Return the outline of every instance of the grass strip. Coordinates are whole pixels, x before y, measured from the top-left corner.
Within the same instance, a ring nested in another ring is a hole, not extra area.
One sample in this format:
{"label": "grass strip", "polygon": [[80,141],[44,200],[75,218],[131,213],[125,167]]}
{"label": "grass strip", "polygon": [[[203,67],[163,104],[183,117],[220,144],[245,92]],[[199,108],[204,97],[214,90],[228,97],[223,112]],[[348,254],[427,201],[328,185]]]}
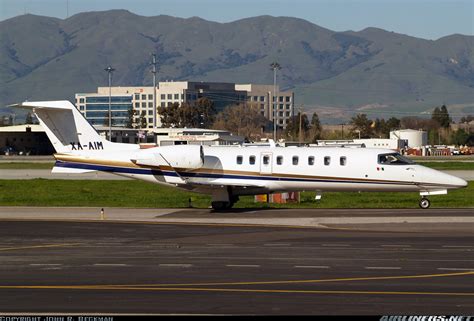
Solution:
{"label": "grass strip", "polygon": [[[203,208],[209,207],[211,199],[208,195],[194,193],[170,187],[138,181],[57,180],[34,179],[32,180],[0,180],[0,206],[60,206],[115,207],[170,208],[183,208],[188,207],[188,200],[192,199],[192,207]],[[316,202],[314,198],[315,192],[301,192],[301,203],[275,204],[255,203],[253,196],[241,197],[240,201],[235,204],[234,208],[263,208],[267,207],[278,208],[417,208],[420,196],[414,192],[410,193],[356,192],[325,192],[321,201]],[[445,208],[459,208],[474,207],[474,182],[469,182],[469,187],[462,189],[448,192],[448,195],[431,196],[432,207]]]}

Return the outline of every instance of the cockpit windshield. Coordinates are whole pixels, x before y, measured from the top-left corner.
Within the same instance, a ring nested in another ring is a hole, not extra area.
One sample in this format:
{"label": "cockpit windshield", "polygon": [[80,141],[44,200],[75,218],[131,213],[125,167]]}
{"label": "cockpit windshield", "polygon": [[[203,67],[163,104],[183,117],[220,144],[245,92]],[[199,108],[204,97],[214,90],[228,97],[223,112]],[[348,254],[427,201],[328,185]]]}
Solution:
{"label": "cockpit windshield", "polygon": [[414,164],[415,162],[410,159],[403,156],[398,153],[391,153],[387,154],[379,154],[378,157],[378,162],[379,164],[388,165],[405,165]]}

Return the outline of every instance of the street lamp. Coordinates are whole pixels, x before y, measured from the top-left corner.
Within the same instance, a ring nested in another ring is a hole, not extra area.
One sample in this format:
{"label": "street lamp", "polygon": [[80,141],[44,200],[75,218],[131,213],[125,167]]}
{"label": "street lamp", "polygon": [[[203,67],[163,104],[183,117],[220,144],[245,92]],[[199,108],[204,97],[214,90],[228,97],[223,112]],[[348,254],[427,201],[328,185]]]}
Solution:
{"label": "street lamp", "polygon": [[155,135],[157,123],[157,115],[156,96],[156,72],[157,74],[156,67],[156,54],[152,53],[152,65],[153,81],[153,131],[154,141],[156,136]]}
{"label": "street lamp", "polygon": [[270,65],[271,69],[273,69],[274,76],[273,105],[273,131],[274,131],[273,136],[274,141],[276,141],[277,125],[277,120],[276,101],[276,77],[277,70],[279,70],[282,68],[281,67],[278,62],[272,62]]}
{"label": "street lamp", "polygon": [[112,72],[116,70],[109,65],[108,67],[104,69],[104,70],[108,72],[109,93],[109,104],[108,113],[109,137],[109,141],[112,141],[111,134],[111,126],[112,122],[111,121],[112,117],[111,110],[111,90]]}

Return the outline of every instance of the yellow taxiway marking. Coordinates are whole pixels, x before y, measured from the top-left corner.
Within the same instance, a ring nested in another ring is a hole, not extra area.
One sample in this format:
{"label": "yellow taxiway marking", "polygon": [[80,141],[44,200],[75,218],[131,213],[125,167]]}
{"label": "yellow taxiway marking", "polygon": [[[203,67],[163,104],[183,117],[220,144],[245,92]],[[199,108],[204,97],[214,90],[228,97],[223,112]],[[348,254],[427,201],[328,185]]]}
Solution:
{"label": "yellow taxiway marking", "polygon": [[304,280],[293,280],[271,281],[241,282],[226,282],[204,283],[194,283],[172,284],[132,284],[106,285],[110,287],[174,287],[197,286],[227,286],[250,285],[264,285],[287,284],[323,283],[339,282],[360,281],[389,280],[411,279],[428,278],[451,277],[459,276],[474,275],[474,271],[470,271],[468,272],[460,272],[436,274],[414,275],[391,276],[371,277],[345,278],[326,279]]}
{"label": "yellow taxiway marking", "polygon": [[26,246],[16,247],[0,248],[0,251],[7,251],[16,250],[29,249],[44,248],[63,247],[74,246],[82,244],[83,243],[64,243],[62,244],[48,244],[44,245]]}
{"label": "yellow taxiway marking", "polygon": [[374,295],[415,295],[460,296],[474,296],[474,292],[427,292],[393,291],[355,291],[333,290],[303,290],[281,289],[250,289],[228,288],[210,288],[202,286],[212,286],[263,285],[288,284],[323,283],[350,281],[383,280],[404,279],[427,278],[449,277],[474,275],[474,272],[461,272],[459,273],[429,274],[424,275],[373,277],[346,278],[311,280],[275,281],[249,282],[232,282],[210,283],[170,284],[158,284],[102,285],[6,285],[0,286],[0,289],[41,289],[98,290],[115,290],[146,291],[190,291],[213,292],[234,292],[257,293],[275,293],[298,294],[351,294]]}
{"label": "yellow taxiway marking", "polygon": [[174,291],[207,292],[232,292],[255,293],[264,293],[303,294],[348,294],[371,295],[420,295],[443,296],[474,296],[473,292],[420,292],[394,291],[366,291],[322,290],[308,290],[262,289],[245,289],[223,288],[206,288],[184,287],[144,287],[122,286],[121,287],[107,286],[101,285],[103,286],[1,286],[0,289],[54,289],[89,290],[104,290],[108,291],[112,290],[145,291]]}

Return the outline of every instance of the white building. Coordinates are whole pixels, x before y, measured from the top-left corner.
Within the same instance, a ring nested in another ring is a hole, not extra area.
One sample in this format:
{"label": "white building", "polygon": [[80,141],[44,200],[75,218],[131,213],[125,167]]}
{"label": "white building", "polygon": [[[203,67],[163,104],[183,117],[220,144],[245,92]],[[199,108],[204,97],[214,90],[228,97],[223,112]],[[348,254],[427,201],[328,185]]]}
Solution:
{"label": "white building", "polygon": [[279,86],[276,86],[276,96],[273,95],[274,88],[273,85],[240,84],[235,85],[236,90],[242,90],[247,92],[247,101],[253,106],[257,107],[260,112],[263,116],[271,121],[276,120],[278,128],[282,129],[286,128],[290,120],[294,115],[294,93],[290,91],[280,91]]}
{"label": "white building", "polygon": [[154,132],[158,146],[189,144],[200,145],[229,145],[242,144],[244,141],[244,137],[235,135],[225,130],[219,130],[195,128],[157,128]]}
{"label": "white building", "polygon": [[[211,82],[196,82],[182,81],[180,82],[159,82],[156,91],[156,107],[168,107],[175,103],[181,104],[186,102],[191,103],[201,98],[206,97],[213,101],[217,112],[221,111],[228,106],[244,103],[250,103],[257,106],[262,114],[269,120],[273,122],[273,107],[276,103],[276,119],[278,127],[285,128],[294,113],[294,92],[280,92],[278,86],[276,100],[272,101],[273,86],[269,85],[242,84]],[[147,86],[131,86],[127,87],[111,87],[111,94],[112,116],[114,126],[125,126],[130,117],[128,110],[133,109],[136,113],[133,123],[140,124],[140,118],[144,118],[148,129],[153,128],[155,114],[153,110],[153,87]],[[93,125],[107,125],[108,117],[109,87],[98,87],[97,93],[76,93],[76,106]],[[161,127],[160,115],[156,114],[156,126]]]}
{"label": "white building", "polygon": [[407,141],[400,139],[390,139],[370,138],[365,139],[358,139],[336,140],[318,140],[316,146],[322,146],[359,147],[373,148],[390,149],[399,151],[407,147]]}
{"label": "white building", "polygon": [[[129,109],[136,110],[135,123],[137,123],[142,114],[146,121],[146,128],[153,128],[154,119],[153,106],[153,87],[111,87],[111,103],[113,126],[125,126],[129,119]],[[80,110],[92,125],[107,126],[108,115],[109,87],[98,87],[97,93],[79,93],[75,95],[76,101],[76,107]],[[157,116],[157,126],[161,126],[160,118]]]}
{"label": "white building", "polygon": [[428,143],[427,131],[408,129],[401,129],[399,130],[391,131],[390,134],[390,139],[396,139],[407,140],[407,144],[409,148],[417,148],[419,147],[426,146]]}

